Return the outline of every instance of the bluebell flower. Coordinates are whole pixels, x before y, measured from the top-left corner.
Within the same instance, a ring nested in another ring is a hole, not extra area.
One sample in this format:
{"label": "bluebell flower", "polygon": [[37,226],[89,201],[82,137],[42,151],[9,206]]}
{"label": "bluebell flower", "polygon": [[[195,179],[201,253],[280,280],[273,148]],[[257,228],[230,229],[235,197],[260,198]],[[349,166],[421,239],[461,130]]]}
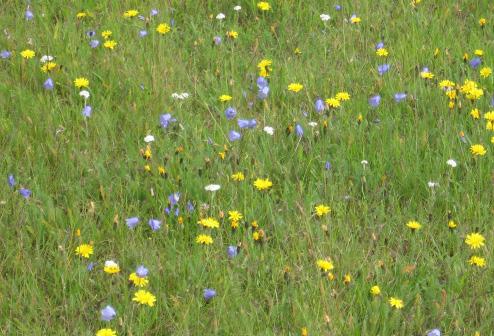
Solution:
{"label": "bluebell flower", "polygon": [[87,266],[87,268],[86,266],[87,271],[92,271],[94,268],[95,264],[94,262],[90,262]]}
{"label": "bluebell flower", "polygon": [[228,246],[227,250],[227,254],[230,259],[232,259],[237,256],[238,252],[238,247],[236,246],[230,245],[232,246]]}
{"label": "bluebell flower", "polygon": [[384,48],[384,44],[381,40],[380,42],[376,43],[375,48],[376,50]]}
{"label": "bluebell flower", "polygon": [[217,295],[216,291],[213,289],[206,288],[205,290],[204,288],[203,296],[206,302],[208,302],[212,299]]}
{"label": "bluebell flower", "polygon": [[254,119],[247,120],[245,119],[237,119],[237,123],[238,125],[241,129],[248,128],[255,128],[257,124],[256,120]]}
{"label": "bluebell flower", "polygon": [[295,132],[298,137],[302,137],[304,133],[302,126],[300,124],[296,124],[295,128]]}
{"label": "bluebell flower", "polygon": [[139,218],[137,217],[126,218],[126,225],[127,225],[129,229],[133,229],[137,226],[139,222]]}
{"label": "bluebell flower", "polygon": [[189,212],[193,212],[194,210],[194,206],[192,202],[190,201],[188,201],[187,204],[187,211]]}
{"label": "bluebell flower", "polygon": [[89,31],[87,31],[86,34],[89,38],[91,38],[95,36],[96,34],[96,32],[91,30]]}
{"label": "bluebell flower", "polygon": [[163,128],[167,128],[171,122],[176,122],[176,119],[174,118],[172,118],[171,114],[167,113],[168,114],[162,114],[160,117],[160,123]]}
{"label": "bluebell flower", "polygon": [[170,207],[166,207],[164,210],[166,215],[169,215],[171,211],[171,208]]}
{"label": "bluebell flower", "polygon": [[179,201],[180,199],[180,192],[174,192],[168,196],[168,200],[171,207],[175,206]]}
{"label": "bluebell flower", "polygon": [[315,109],[318,113],[322,113],[325,109],[325,102],[320,98],[319,98],[314,102]]}
{"label": "bluebell flower", "polygon": [[173,28],[175,25],[175,20],[176,19],[172,18],[170,20],[170,26]]}
{"label": "bluebell flower", "polygon": [[381,64],[383,65],[378,65],[378,72],[380,76],[381,74],[381,76],[387,72],[389,71],[390,67],[390,65],[388,64]]}
{"label": "bluebell flower", "polygon": [[434,329],[430,330],[427,334],[427,336],[441,336],[441,331],[438,329]]}
{"label": "bluebell flower", "polygon": [[146,18],[142,15],[138,15],[138,19],[142,21],[144,21]]}
{"label": "bluebell flower", "polygon": [[261,88],[260,88],[258,92],[257,98],[261,100],[263,100],[267,98],[269,94],[270,89],[269,86],[265,86]]}
{"label": "bluebell flower", "polygon": [[16,184],[16,183],[15,179],[13,175],[8,175],[8,184],[10,188],[13,188]]}
{"label": "bluebell flower", "polygon": [[332,166],[330,162],[331,161],[326,161],[325,164],[325,170],[330,170]]}
{"label": "bluebell flower", "polygon": [[220,45],[222,41],[222,38],[219,36],[215,36],[213,39],[214,44],[216,45]]}
{"label": "bluebell flower", "polygon": [[406,99],[407,95],[406,93],[396,93],[394,96],[394,98],[396,102],[400,102]]}
{"label": "bluebell flower", "polygon": [[474,57],[470,62],[470,66],[474,69],[476,69],[482,62],[481,58],[477,57]]}
{"label": "bluebell flower", "polygon": [[29,9],[28,8],[25,12],[25,19],[28,20],[28,21],[33,19],[34,17],[34,16],[33,12]]}
{"label": "bluebell flower", "polygon": [[269,84],[266,78],[261,76],[259,76],[256,81],[256,83],[258,87],[258,89],[262,89],[264,87],[268,86]]}
{"label": "bluebell flower", "polygon": [[239,140],[241,138],[241,134],[240,133],[233,130],[232,129],[229,133],[229,140],[232,142]]}
{"label": "bluebell flower", "polygon": [[341,5],[335,5],[335,10],[337,11],[341,11],[342,7]]}
{"label": "bluebell flower", "polygon": [[44,88],[47,90],[53,90],[54,88],[54,83],[52,79],[50,78],[48,78],[43,84]]}
{"label": "bluebell flower", "polygon": [[153,231],[158,231],[156,230],[160,229],[161,223],[162,222],[156,219],[150,219],[148,223],[150,227]]}
{"label": "bluebell flower", "polygon": [[237,113],[236,109],[232,107],[228,107],[224,112],[227,119],[227,120],[231,120],[231,119],[235,118],[235,117]]}
{"label": "bluebell flower", "polygon": [[0,58],[4,59],[8,59],[11,55],[11,52],[7,50],[2,50],[0,53]]}
{"label": "bluebell flower", "polygon": [[21,195],[23,197],[27,199],[30,197],[32,192],[28,189],[22,188],[19,190],[19,192]]}
{"label": "bluebell flower", "polygon": [[82,111],[82,115],[87,118],[88,117],[90,117],[92,113],[92,107],[90,105],[86,105],[86,107],[85,105]]}
{"label": "bluebell flower", "polygon": [[379,95],[374,95],[376,96],[370,97],[368,101],[371,107],[375,108],[380,104],[381,98]]}
{"label": "bluebell flower", "polygon": [[150,14],[150,16],[155,16],[159,14],[157,13],[159,13],[157,9],[151,9]]}
{"label": "bluebell flower", "polygon": [[105,321],[109,321],[113,320],[116,316],[116,312],[114,308],[108,305],[106,307],[101,310],[101,320]]}
{"label": "bluebell flower", "polygon": [[99,40],[91,40],[89,43],[90,47],[93,48],[97,48],[99,46],[100,42]]}
{"label": "bluebell flower", "polygon": [[180,213],[180,209],[177,207],[175,210],[175,216],[178,217]]}
{"label": "bluebell flower", "polygon": [[422,72],[430,72],[428,67],[423,67],[422,70]]}
{"label": "bluebell flower", "polygon": [[148,35],[148,32],[145,30],[140,30],[139,32],[139,36],[142,37],[144,37]]}
{"label": "bluebell flower", "polygon": [[141,278],[143,278],[147,276],[148,274],[148,269],[143,265],[141,265],[137,267],[136,271],[136,275]]}

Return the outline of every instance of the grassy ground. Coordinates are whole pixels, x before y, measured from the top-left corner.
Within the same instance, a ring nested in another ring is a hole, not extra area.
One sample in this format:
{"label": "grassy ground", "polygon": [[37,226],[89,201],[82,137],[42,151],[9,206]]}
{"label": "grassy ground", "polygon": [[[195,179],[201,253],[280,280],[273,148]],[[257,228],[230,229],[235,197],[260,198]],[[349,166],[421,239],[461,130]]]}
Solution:
{"label": "grassy ground", "polygon": [[[309,0],[270,1],[271,9],[263,12],[254,1],[60,1],[33,1],[33,20],[25,19],[26,3],[13,0],[2,1],[0,48],[13,53],[0,61],[0,176],[14,175],[16,186],[0,183],[0,332],[5,335],[93,335],[107,327],[122,335],[284,335],[314,335],[422,335],[437,327],[446,335],[491,335],[494,329],[493,270],[492,266],[493,132],[486,129],[486,118],[494,91],[493,75],[482,78],[479,70],[493,65],[493,5],[485,1],[424,0],[415,6],[408,1],[342,1],[338,3]],[[140,264],[149,269],[147,290],[157,297],[153,307],[131,301],[138,289],[127,280]],[[267,99],[257,99],[258,63],[265,58],[272,61]],[[351,99],[318,114],[313,105],[317,98],[328,99],[341,92],[349,92]],[[80,77],[88,78],[92,115],[86,119],[81,113],[85,103],[73,81]],[[257,119],[257,128],[240,130],[236,120],[227,120],[223,113],[228,106],[236,107],[238,119]],[[466,79],[475,80],[484,93],[477,101],[458,90]],[[456,83],[457,98],[450,101],[438,84],[445,78]],[[485,246],[472,250],[464,241],[472,232],[485,236]],[[165,213],[172,192],[180,192],[179,215]],[[48,73],[40,71],[42,55],[52,55],[57,66]],[[110,304],[118,314],[111,322],[101,321],[100,310]],[[196,223],[209,215],[221,223],[218,229],[205,229]],[[110,30],[117,45],[113,50],[103,47],[102,31]],[[87,259],[76,254],[77,246],[90,243],[95,251]],[[271,189],[259,192],[252,183],[258,178],[270,178]],[[242,212],[238,229],[232,230],[227,211]],[[104,271],[105,260],[116,260],[121,271],[112,275]],[[169,113],[178,120],[165,129],[160,124],[160,114]],[[474,70],[470,64],[476,49],[483,49],[482,64]],[[209,246],[196,243],[198,234],[209,234],[214,240]],[[153,157],[144,159],[146,134],[156,138],[149,146]],[[325,273],[317,266],[318,259],[330,261],[335,268]],[[382,41],[389,54],[386,58],[376,55],[375,43]],[[331,212],[320,217],[315,214],[315,205],[329,205]],[[483,144],[486,155],[472,155],[470,145]],[[161,36],[155,29],[161,22],[171,25],[171,31]],[[147,224],[151,217],[162,221],[161,228],[153,232]],[[146,18],[123,18],[124,11],[135,9]],[[485,267],[468,264],[469,259],[474,255],[485,259]],[[203,289],[215,288],[217,295],[206,304]],[[125,223],[129,217],[139,217],[140,223],[132,231]],[[403,300],[404,308],[393,308],[388,301],[392,297]],[[227,246],[240,246],[237,257],[228,258]],[[369,107],[368,98],[380,94],[380,106]],[[393,100],[396,92],[407,92],[407,98],[398,104]],[[24,59],[20,53],[27,48],[37,53],[32,59]],[[229,141],[230,129],[243,134],[239,141]],[[420,222],[421,229],[413,230],[405,226],[411,219]],[[298,93],[287,90],[290,82],[304,85]],[[390,71],[380,76],[376,67],[387,62]],[[55,82],[53,91],[42,87],[48,76]],[[236,183],[230,175],[242,171],[246,179]],[[208,184],[219,184],[222,188],[214,193],[204,189]],[[172,98],[174,92],[191,94],[186,100]],[[21,187],[33,191],[28,199],[20,194]],[[428,67],[434,78],[424,79],[423,67]],[[474,107],[480,110],[479,120],[469,114]],[[305,130],[301,138],[294,129],[297,123]],[[371,295],[370,288],[379,285],[380,295]],[[275,128],[272,136],[262,130],[266,125]],[[90,39],[100,40],[98,48],[90,48]],[[222,94],[231,95],[232,101],[219,102]],[[231,30],[238,32],[236,40],[225,36]],[[351,24],[350,17],[355,13],[362,21]],[[324,12],[332,17],[328,22],[320,19]],[[214,36],[221,36],[221,44],[212,43]],[[446,163],[450,158],[458,164],[453,168]],[[215,19],[218,12],[227,15],[223,20]],[[146,29],[149,35],[140,38],[139,31]],[[449,219],[458,225],[449,229]],[[486,17],[485,28],[478,22]]]}

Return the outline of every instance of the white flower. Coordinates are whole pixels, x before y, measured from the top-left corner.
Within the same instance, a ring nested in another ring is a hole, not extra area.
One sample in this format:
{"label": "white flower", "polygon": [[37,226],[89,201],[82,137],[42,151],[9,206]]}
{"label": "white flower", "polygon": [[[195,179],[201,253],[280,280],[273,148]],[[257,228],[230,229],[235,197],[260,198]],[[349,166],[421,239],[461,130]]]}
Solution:
{"label": "white flower", "polygon": [[307,124],[312,127],[316,127],[318,125],[317,122],[314,122],[312,121]]}
{"label": "white flower", "polygon": [[455,168],[457,166],[457,162],[455,160],[451,159],[449,159],[446,163],[453,168]]}
{"label": "white flower", "polygon": [[439,183],[433,181],[429,181],[428,183],[428,187],[430,188],[434,188],[439,186]]}
{"label": "white flower", "polygon": [[187,99],[189,97],[189,93],[185,92],[181,93],[174,93],[170,96],[172,96],[172,98],[182,100]]}
{"label": "white flower", "polygon": [[235,6],[233,9],[236,11],[240,11],[241,10],[241,6],[239,5]]}
{"label": "white flower", "polygon": [[106,262],[105,260],[105,265],[103,266],[113,268],[115,267],[118,267],[118,265],[115,261],[111,260],[107,260]]}
{"label": "white flower", "polygon": [[86,90],[83,90],[79,92],[79,95],[85,99],[88,99],[90,97],[90,93]]}
{"label": "white flower", "polygon": [[145,142],[148,143],[155,141],[155,139],[153,135],[147,135],[144,139]]}
{"label": "white flower", "polygon": [[322,21],[327,21],[331,19],[330,15],[326,14],[321,14],[320,17]]}
{"label": "white flower", "polygon": [[367,160],[363,160],[362,159],[361,164],[364,166],[368,165],[368,161]]}
{"label": "white flower", "polygon": [[225,14],[221,13],[219,13],[216,17],[216,19],[221,20],[222,20],[226,17]]}
{"label": "white flower", "polygon": [[211,185],[207,185],[204,189],[207,191],[209,191],[213,192],[218,190],[222,187],[220,185],[214,184],[209,184]]}
{"label": "white flower", "polygon": [[40,62],[43,63],[50,61],[51,61],[55,58],[54,57],[49,55],[45,55],[41,57]]}
{"label": "white flower", "polygon": [[265,126],[263,129],[267,134],[272,135],[274,134],[274,128],[270,126]]}

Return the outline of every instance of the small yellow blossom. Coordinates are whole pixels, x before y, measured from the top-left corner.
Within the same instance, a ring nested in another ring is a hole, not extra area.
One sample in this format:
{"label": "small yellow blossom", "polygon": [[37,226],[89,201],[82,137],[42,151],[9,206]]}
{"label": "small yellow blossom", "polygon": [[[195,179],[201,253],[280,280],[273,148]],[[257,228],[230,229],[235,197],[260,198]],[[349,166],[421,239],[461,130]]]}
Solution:
{"label": "small yellow blossom", "polygon": [[134,286],[139,287],[145,287],[148,285],[149,281],[147,277],[140,277],[134,272],[130,274],[128,279]]}
{"label": "small yellow blossom", "polygon": [[215,219],[211,217],[207,217],[209,218],[204,218],[199,220],[198,223],[199,224],[204,227],[207,228],[219,228],[219,222]]}
{"label": "small yellow blossom", "polygon": [[480,70],[480,74],[482,78],[486,78],[490,76],[492,73],[492,69],[489,67],[484,67]]}
{"label": "small yellow blossom", "polygon": [[226,34],[227,37],[233,39],[237,39],[238,37],[238,32],[231,30],[232,31],[228,31]]}
{"label": "small yellow blossom", "polygon": [[468,261],[468,262],[470,265],[474,265],[478,267],[482,268],[486,266],[486,263],[485,258],[477,256],[472,256]]}
{"label": "small yellow blossom", "polygon": [[449,220],[448,223],[448,227],[451,229],[455,229],[457,227],[457,223],[455,221],[451,220]]}
{"label": "small yellow blossom", "polygon": [[482,17],[483,18],[480,18],[478,22],[481,27],[484,27],[486,25],[487,21],[486,19]]}
{"label": "small yellow blossom", "polygon": [[332,262],[327,260],[322,259],[318,259],[316,263],[317,265],[322,271],[327,272],[334,269],[334,266]]}
{"label": "small yellow blossom", "polygon": [[408,222],[407,222],[406,226],[412,230],[413,231],[421,229],[422,225],[419,222],[412,220]]}
{"label": "small yellow blossom", "polygon": [[257,178],[254,182],[254,186],[260,191],[269,189],[272,187],[272,183],[268,178],[264,179]]}
{"label": "small yellow blossom", "polygon": [[472,249],[477,249],[485,245],[485,238],[479,233],[470,233],[472,234],[467,234],[465,241],[466,244]]}
{"label": "small yellow blossom", "polygon": [[88,88],[89,86],[89,80],[83,77],[82,77],[74,79],[74,83],[75,87],[80,88]]}
{"label": "small yellow blossom", "polygon": [[96,336],[117,336],[117,332],[109,328],[104,328],[97,331]]}
{"label": "small yellow blossom", "polygon": [[348,272],[346,275],[345,273],[343,280],[344,284],[346,284],[346,285],[350,284],[350,283],[352,279],[351,275]]}
{"label": "small yellow blossom", "polygon": [[480,111],[476,108],[475,108],[471,110],[470,115],[473,119],[479,119],[480,117]]}
{"label": "small yellow blossom", "polygon": [[209,235],[201,234],[196,237],[196,243],[205,245],[209,245],[213,243],[213,240],[211,236]]}
{"label": "small yellow blossom", "polygon": [[336,99],[341,102],[342,101],[346,101],[350,100],[350,94],[348,92],[342,91],[343,92],[339,92],[335,95],[335,99]]}
{"label": "small yellow blossom", "polygon": [[471,153],[475,156],[484,156],[486,153],[487,152],[483,145],[479,144],[475,144],[470,147],[470,149]]}
{"label": "small yellow blossom", "polygon": [[231,96],[224,94],[219,97],[219,101],[223,102],[227,102],[231,100],[232,98]]}
{"label": "small yellow blossom", "polygon": [[156,301],[156,297],[151,293],[145,290],[140,289],[142,290],[139,290],[135,293],[133,298],[132,301],[136,302],[142,305],[147,305],[151,307],[153,307]]}
{"label": "small yellow blossom", "polygon": [[315,206],[315,212],[318,217],[321,217],[331,212],[331,208],[329,206],[322,204],[318,204],[320,205]]}
{"label": "small yellow blossom", "polygon": [[112,50],[117,46],[117,42],[113,40],[108,40],[104,42],[104,47]]}
{"label": "small yellow blossom", "polygon": [[82,244],[78,246],[75,251],[77,255],[82,256],[80,257],[88,258],[93,254],[94,250],[93,251],[93,246],[89,244]]}
{"label": "small yellow blossom", "polygon": [[136,16],[140,13],[136,10],[128,10],[123,13],[123,17],[127,18],[131,18]]}
{"label": "small yellow blossom", "polygon": [[388,302],[389,302],[390,306],[397,309],[402,309],[404,307],[404,303],[401,299],[393,297],[391,297]]}
{"label": "small yellow blossom", "polygon": [[353,15],[355,16],[353,16],[350,18],[350,22],[353,24],[357,24],[361,22],[361,18],[357,16]]}
{"label": "small yellow blossom", "polygon": [[263,1],[257,3],[257,8],[263,11],[269,11],[271,9],[271,5],[267,2]]}
{"label": "small yellow blossom", "polygon": [[271,70],[272,61],[268,59],[262,59],[257,65],[257,66],[259,70],[259,76],[265,77],[269,77],[269,73],[270,73],[272,69]]}
{"label": "small yellow blossom", "polygon": [[381,294],[381,291],[379,286],[375,285],[371,287],[370,292],[373,296],[377,296]]}
{"label": "small yellow blossom", "polygon": [[34,57],[35,56],[35,52],[33,50],[27,49],[22,51],[21,50],[20,54],[22,57],[26,59],[30,59]]}
{"label": "small yellow blossom", "polygon": [[41,71],[46,73],[51,71],[56,68],[57,64],[54,62],[48,62],[41,66]]}
{"label": "small yellow blossom", "polygon": [[112,34],[113,33],[109,30],[106,30],[101,33],[101,34],[104,39],[108,39]]}
{"label": "small yellow blossom", "polygon": [[376,55],[382,57],[387,57],[389,54],[386,48],[380,48],[376,50]]}
{"label": "small yellow blossom", "polygon": [[234,181],[239,182],[243,181],[245,178],[244,174],[242,172],[238,172],[233,174],[232,173],[231,177]]}
{"label": "small yellow blossom", "polygon": [[171,27],[167,24],[166,23],[162,23],[157,26],[156,31],[157,32],[162,35],[166,34],[171,31]]}
{"label": "small yellow blossom", "polygon": [[82,19],[86,17],[87,15],[87,13],[85,12],[79,12],[76,14],[76,18],[78,19]]}
{"label": "small yellow blossom", "polygon": [[232,211],[228,211],[228,215],[229,215],[228,219],[232,221],[237,221],[237,222],[243,218],[243,216],[239,211],[233,210]]}
{"label": "small yellow blossom", "polygon": [[475,55],[481,57],[484,55],[484,51],[481,49],[476,49],[474,52]]}
{"label": "small yellow blossom", "polygon": [[325,100],[326,104],[331,108],[337,108],[341,106],[340,100],[337,99],[332,97]]}
{"label": "small yellow blossom", "polygon": [[120,272],[120,268],[118,264],[112,260],[107,260],[104,265],[104,272],[110,274],[115,274]]}
{"label": "small yellow blossom", "polygon": [[294,92],[298,92],[302,90],[303,89],[303,85],[299,83],[292,83],[288,85],[288,90]]}

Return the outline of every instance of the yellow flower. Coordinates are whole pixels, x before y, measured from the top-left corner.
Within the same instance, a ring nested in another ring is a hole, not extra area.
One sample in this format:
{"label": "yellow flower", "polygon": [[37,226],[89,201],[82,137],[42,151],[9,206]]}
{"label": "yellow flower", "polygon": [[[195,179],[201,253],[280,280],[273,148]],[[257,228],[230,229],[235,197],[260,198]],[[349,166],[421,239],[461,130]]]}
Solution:
{"label": "yellow flower", "polygon": [[97,331],[96,336],[117,336],[117,332],[109,328],[104,328]]}
{"label": "yellow flower", "polygon": [[402,309],[404,307],[404,303],[401,299],[393,297],[391,297],[388,302],[389,302],[390,306],[397,309]]}
{"label": "yellow flower", "polygon": [[228,212],[229,216],[229,220],[238,222],[239,220],[243,218],[243,216],[239,211],[233,210]]}
{"label": "yellow flower", "polygon": [[382,57],[387,57],[389,54],[387,50],[388,49],[382,48],[380,48],[376,50],[376,55]]}
{"label": "yellow flower", "polygon": [[434,57],[437,57],[440,53],[440,49],[439,48],[435,48],[434,53],[433,52]]}
{"label": "yellow flower", "polygon": [[244,180],[245,178],[244,174],[242,172],[238,172],[233,174],[232,173],[231,177],[233,180],[239,182]]}
{"label": "yellow flower", "polygon": [[420,72],[420,74],[421,78],[426,79],[430,79],[434,78],[434,74],[428,71],[424,71]]}
{"label": "yellow flower", "polygon": [[318,259],[316,263],[317,265],[322,271],[327,272],[334,269],[334,266],[332,262],[327,260],[322,259]]}
{"label": "yellow flower", "polygon": [[343,280],[344,284],[348,285],[351,281],[351,279],[352,279],[350,274],[348,273],[344,275],[344,279]]}
{"label": "yellow flower", "polygon": [[449,88],[453,88],[455,85],[455,83],[449,80],[443,80],[438,84],[441,89]]}
{"label": "yellow flower", "polygon": [[491,143],[494,144],[494,136],[492,137],[491,138]]}
{"label": "yellow flower", "polygon": [[199,224],[204,227],[209,228],[219,228],[219,222],[215,219],[211,217],[207,217],[209,218],[204,218],[199,220],[198,223]]}
{"label": "yellow flower", "polygon": [[151,307],[153,307],[156,301],[156,297],[151,293],[145,290],[140,289],[142,290],[139,290],[135,293],[133,298],[132,301],[136,302],[142,305],[147,305]]}
{"label": "yellow flower", "polygon": [[377,296],[381,294],[381,291],[379,286],[375,285],[371,287],[370,292],[373,296]]}
{"label": "yellow flower", "polygon": [[325,101],[328,106],[332,108],[337,108],[341,106],[340,102],[341,101],[336,98],[329,98],[325,100]]}
{"label": "yellow flower", "polygon": [[270,4],[268,2],[262,1],[257,3],[257,8],[263,11],[269,11],[271,8]]}
{"label": "yellow flower", "polygon": [[257,241],[261,238],[259,234],[259,232],[255,231],[252,236],[255,241]]}
{"label": "yellow flower", "polygon": [[480,26],[483,27],[486,25],[487,21],[485,18],[480,18],[479,21],[478,20]]}
{"label": "yellow flower", "polygon": [[78,246],[75,251],[77,255],[82,256],[80,257],[88,258],[93,254],[94,250],[93,251],[93,246],[89,244],[82,244]]}
{"label": "yellow flower", "polygon": [[479,119],[480,117],[480,111],[476,108],[475,108],[471,110],[470,114],[473,119]]}
{"label": "yellow flower", "polygon": [[468,53],[464,53],[462,57],[463,61],[465,62],[469,60],[469,56]]}
{"label": "yellow flower", "polygon": [[315,212],[318,217],[321,217],[331,212],[331,208],[329,206],[322,204],[318,204],[320,205],[315,206]]}
{"label": "yellow flower", "polygon": [[164,23],[162,23],[157,26],[156,31],[157,32],[162,35],[166,34],[166,33],[170,32],[171,28],[168,24]]}
{"label": "yellow flower", "polygon": [[74,81],[74,85],[78,88],[85,88],[89,87],[89,80],[83,77],[79,77],[81,78],[76,78]]}
{"label": "yellow flower", "polygon": [[471,153],[475,156],[484,156],[486,153],[487,152],[483,145],[479,144],[475,144],[470,147],[470,149]]}
{"label": "yellow flower", "polygon": [[361,22],[361,18],[356,16],[352,16],[350,19],[350,22],[353,24],[357,24]]}
{"label": "yellow flower", "polygon": [[492,130],[490,131],[494,130],[494,123],[490,121],[487,121],[486,126],[486,130]]}
{"label": "yellow flower", "polygon": [[302,54],[302,50],[301,52],[300,47],[299,49],[298,47],[294,49],[294,54],[297,55],[301,55]]}
{"label": "yellow flower", "polygon": [[136,16],[140,13],[136,10],[128,10],[124,12],[123,15],[126,18],[131,18]]}
{"label": "yellow flower", "polygon": [[474,52],[475,55],[481,57],[485,54],[484,53],[482,49],[476,49]]}
{"label": "yellow flower", "polygon": [[224,151],[220,152],[219,151],[218,155],[222,161],[223,160],[224,160],[226,156],[226,152]]}
{"label": "yellow flower", "polygon": [[272,70],[270,66],[272,65],[272,61],[268,59],[262,59],[257,65],[257,66],[259,70],[259,76],[265,77],[269,77],[269,74],[271,71]]}
{"label": "yellow flower", "polygon": [[445,92],[445,93],[447,97],[451,100],[453,100],[457,98],[457,91],[452,89],[450,89]]}
{"label": "yellow flower", "polygon": [[288,90],[294,92],[298,92],[303,89],[303,85],[299,83],[292,83],[288,85]]}
{"label": "yellow flower", "polygon": [[350,100],[350,94],[347,92],[341,91],[343,92],[338,92],[334,98],[341,102],[342,101],[346,101]]}
{"label": "yellow flower", "polygon": [[478,267],[482,268],[486,266],[486,263],[485,258],[477,256],[472,256],[468,261],[470,265],[474,265]]}
{"label": "yellow flower", "polygon": [[148,164],[147,163],[144,167],[144,170],[147,172],[151,172],[151,166]]}
{"label": "yellow flower", "polygon": [[272,183],[268,178],[264,179],[257,178],[254,182],[254,186],[260,191],[269,189],[272,187]]}
{"label": "yellow flower", "polygon": [[238,37],[238,32],[231,30],[232,31],[228,31],[226,34],[227,37],[233,39],[237,39]]}
{"label": "yellow flower", "polygon": [[84,12],[80,12],[76,14],[76,18],[79,19],[85,18],[87,15],[88,14]]}
{"label": "yellow flower", "polygon": [[306,327],[303,327],[301,330],[301,336],[308,336],[308,331]]}
{"label": "yellow flower", "polygon": [[25,50],[24,50],[20,53],[22,57],[26,59],[30,59],[34,57],[35,56],[35,52],[33,50],[27,49]]}
{"label": "yellow flower", "polygon": [[101,34],[104,39],[108,39],[112,34],[112,32],[108,30],[106,30],[101,33]]}
{"label": "yellow flower", "polygon": [[489,121],[494,122],[494,111],[490,111],[486,113],[483,116],[483,118]]}
{"label": "yellow flower", "polygon": [[448,223],[448,227],[451,229],[455,229],[457,226],[456,222],[452,221],[454,220],[449,220]]}
{"label": "yellow flower", "polygon": [[107,260],[104,265],[104,272],[110,274],[115,274],[120,272],[120,268],[118,264],[112,260]]}
{"label": "yellow flower", "polygon": [[45,72],[49,72],[55,68],[56,68],[57,64],[53,62],[49,62],[45,63],[42,67],[41,65],[41,71],[47,73]]}
{"label": "yellow flower", "polygon": [[160,175],[164,175],[166,174],[166,170],[163,166],[159,166],[158,168],[158,172]]}
{"label": "yellow flower", "polygon": [[466,236],[465,243],[472,249],[477,249],[485,245],[485,239],[481,234],[477,233],[471,233]]}
{"label": "yellow flower", "polygon": [[454,100],[450,100],[448,104],[448,106],[451,110],[452,109],[455,107],[455,102]]}
{"label": "yellow flower", "polygon": [[489,67],[483,67],[480,71],[480,73],[481,77],[485,78],[489,77],[492,73],[492,69]]}
{"label": "yellow flower", "polygon": [[405,225],[413,231],[421,229],[422,225],[419,222],[412,220],[410,221]]}
{"label": "yellow flower", "polygon": [[112,50],[117,46],[117,42],[113,40],[108,40],[104,42],[104,47]]}
{"label": "yellow flower", "polygon": [[210,235],[206,235],[202,234],[196,237],[196,243],[200,244],[209,245],[213,243],[213,240],[211,236]]}
{"label": "yellow flower", "polygon": [[148,277],[140,277],[134,272],[130,274],[128,279],[134,286],[139,287],[145,287],[148,285],[149,281],[147,278]]}
{"label": "yellow flower", "polygon": [[224,94],[220,96],[219,99],[222,102],[227,102],[231,100],[232,98],[231,96]]}

